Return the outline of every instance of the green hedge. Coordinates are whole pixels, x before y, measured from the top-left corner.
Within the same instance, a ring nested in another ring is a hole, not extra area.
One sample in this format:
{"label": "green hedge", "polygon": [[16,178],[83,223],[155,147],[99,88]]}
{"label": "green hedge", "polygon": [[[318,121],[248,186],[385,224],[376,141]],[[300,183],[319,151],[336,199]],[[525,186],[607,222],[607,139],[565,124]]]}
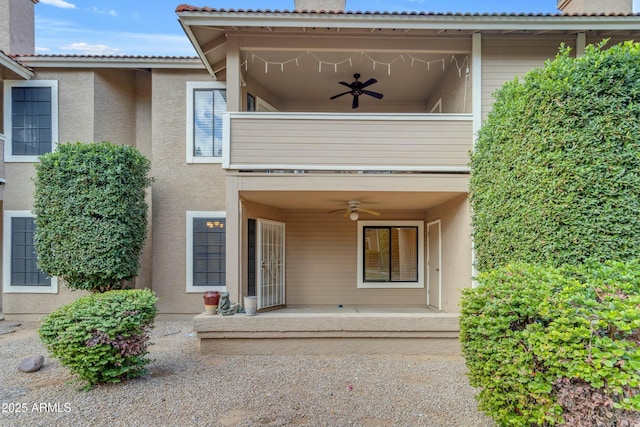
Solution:
{"label": "green hedge", "polygon": [[640,425],[640,307],[640,263],[636,262],[593,264],[559,269],[526,264],[511,265],[480,274],[478,288],[465,290],[462,300],[461,335],[462,348],[469,371],[470,383],[481,390],[478,396],[479,407],[503,426],[546,426],[566,422],[568,426],[609,426]]}
{"label": "green hedge", "polygon": [[141,376],[145,373],[144,367],[151,361],[146,358],[149,334],[156,314],[156,296],[149,290],[117,290],[88,295],[58,309],[45,318],[39,330],[39,334],[49,353],[87,384],[87,388],[99,383],[113,383]]}
{"label": "green hedge", "polygon": [[140,255],[146,235],[147,217],[146,189],[152,182],[147,175],[150,169],[150,161],[133,147],[102,142],[89,144],[79,143],[59,145],[54,152],[43,155],[36,165],[34,213],[36,217],[35,243],[39,268],[48,275],[61,277],[70,288],[100,291],[122,288],[125,280],[131,280],[137,275]]}
{"label": "green hedge", "polygon": [[476,266],[480,272],[513,262],[530,262],[557,266],[582,263],[588,260],[628,260],[640,258],[640,94],[640,44],[628,42],[606,49],[589,45],[583,57],[572,58],[568,49],[562,49],[555,60],[547,62],[544,68],[531,71],[523,78],[506,83],[496,94],[493,108],[481,130],[471,158],[470,196]]}

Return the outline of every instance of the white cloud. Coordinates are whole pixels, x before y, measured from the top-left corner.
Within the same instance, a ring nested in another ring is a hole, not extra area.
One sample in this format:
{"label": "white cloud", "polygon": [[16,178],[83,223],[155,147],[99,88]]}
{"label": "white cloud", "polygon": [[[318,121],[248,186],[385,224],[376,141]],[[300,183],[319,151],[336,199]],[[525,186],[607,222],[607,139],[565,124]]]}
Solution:
{"label": "white cloud", "polygon": [[95,13],[109,15],[114,17],[117,16],[117,12],[115,10],[111,9],[100,9],[95,6],[93,6],[90,10],[89,8],[90,11]]}
{"label": "white cloud", "polygon": [[44,47],[40,47],[36,46],[35,49],[36,53],[43,54],[45,54],[51,51],[51,49],[49,48]]}
{"label": "white cloud", "polygon": [[75,4],[67,2],[68,1],[62,0],[40,0],[40,3],[49,5],[61,8],[71,9],[75,9],[76,8]]}
{"label": "white cloud", "polygon": [[100,44],[91,44],[83,42],[74,43],[59,47],[63,50],[73,52],[84,55],[115,55],[122,54],[121,49],[115,48]]}

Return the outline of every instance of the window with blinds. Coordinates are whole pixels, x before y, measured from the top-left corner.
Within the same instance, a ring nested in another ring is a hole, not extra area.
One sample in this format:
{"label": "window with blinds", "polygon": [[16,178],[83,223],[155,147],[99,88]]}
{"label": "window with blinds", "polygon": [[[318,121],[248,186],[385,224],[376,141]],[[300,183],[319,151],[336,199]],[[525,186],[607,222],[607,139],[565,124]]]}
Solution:
{"label": "window with blinds", "polygon": [[358,267],[358,288],[424,288],[425,278],[424,261],[424,221],[393,221],[359,220],[357,225],[358,245],[357,249]]}
{"label": "window with blinds", "polygon": [[226,213],[222,211],[187,211],[187,234],[186,238],[187,272],[186,288],[187,292],[201,292],[211,290],[221,291],[226,289]]}
{"label": "window with blinds", "polygon": [[202,88],[198,89],[194,89],[193,96],[193,157],[222,157],[222,114],[226,112],[226,89],[211,89]]}

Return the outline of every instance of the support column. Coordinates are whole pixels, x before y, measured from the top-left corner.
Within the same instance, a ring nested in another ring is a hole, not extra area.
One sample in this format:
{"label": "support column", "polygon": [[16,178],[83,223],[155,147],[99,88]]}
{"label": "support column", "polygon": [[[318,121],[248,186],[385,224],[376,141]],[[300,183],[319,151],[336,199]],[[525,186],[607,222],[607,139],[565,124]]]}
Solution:
{"label": "support column", "polygon": [[577,33],[576,38],[576,57],[584,56],[585,52],[586,44],[586,33],[582,32],[583,33]]}
{"label": "support column", "polygon": [[241,255],[242,229],[242,214],[239,196],[238,177],[226,177],[226,280],[226,288],[232,302],[241,302],[242,295],[241,282],[241,273],[242,259]]}
{"label": "support column", "polygon": [[242,92],[241,81],[241,62],[239,44],[238,38],[230,35],[227,40],[227,50],[226,63],[227,67],[226,71],[227,93],[227,112],[237,112],[241,111],[242,102],[241,97]]}

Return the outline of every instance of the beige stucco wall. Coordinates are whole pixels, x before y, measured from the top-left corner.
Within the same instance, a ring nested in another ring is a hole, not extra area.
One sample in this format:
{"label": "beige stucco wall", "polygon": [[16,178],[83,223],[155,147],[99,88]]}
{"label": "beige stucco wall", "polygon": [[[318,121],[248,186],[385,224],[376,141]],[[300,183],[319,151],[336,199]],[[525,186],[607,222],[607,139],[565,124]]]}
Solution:
{"label": "beige stucco wall", "polygon": [[225,211],[225,180],[223,170],[219,164],[186,164],[186,81],[210,81],[208,75],[202,72],[155,71],[152,80],[152,136],[153,140],[152,153],[152,175],[155,180],[152,191],[153,197],[153,213],[152,217],[153,237],[153,288],[159,298],[158,307],[162,314],[196,313],[202,311],[203,306],[201,293],[186,294],[186,211]]}
{"label": "beige stucco wall", "polygon": [[[93,73],[84,71],[62,72],[49,71],[43,70],[37,74],[35,78],[41,80],[58,80],[59,98],[59,141],[65,141],[91,140],[93,132]],[[26,318],[37,319],[84,294],[78,291],[74,292],[67,290],[63,283],[59,281],[58,288],[58,294],[16,294],[12,293],[4,294],[2,310],[5,315],[9,317],[19,315]],[[6,171],[8,178],[5,188],[4,210],[31,210],[33,205],[33,184],[32,179],[35,171],[33,163],[12,163],[6,163]]]}
{"label": "beige stucco wall", "polygon": [[[89,142],[107,140],[117,143],[136,144],[141,151],[150,158],[151,150],[151,116],[150,97],[151,79],[148,73],[117,71],[102,71],[98,72],[78,70],[40,70],[34,78],[42,80],[57,80],[59,92],[59,142]],[[37,294],[37,298],[32,294],[4,294],[2,311],[9,316],[24,316],[37,318],[83,295],[81,292],[70,292],[60,281],[58,295]],[[35,169],[32,163],[11,163],[6,164],[7,179],[4,210],[31,210],[33,203],[33,184],[32,179]],[[150,286],[151,257],[150,236],[141,259],[141,269],[137,282],[137,286]]]}
{"label": "beige stucco wall", "polygon": [[136,77],[134,73],[129,71],[107,70],[100,70],[95,73],[94,88],[94,112],[95,118],[93,142],[108,141],[117,144],[135,145],[136,139]]}
{"label": "beige stucco wall", "polygon": [[557,6],[564,14],[580,14],[585,13],[589,14],[594,13],[629,13],[633,11],[633,4],[632,0],[557,0]]}
{"label": "beige stucco wall", "polygon": [[[152,126],[151,103],[151,73],[143,72],[136,72],[136,85],[135,89],[136,95],[135,118],[135,134],[136,148],[153,163],[151,131]],[[147,236],[143,250],[140,259],[140,267],[136,281],[136,287],[141,288],[152,288],[152,270],[153,266],[152,249],[153,241],[152,218],[153,207],[152,198],[152,189],[148,189],[148,194],[146,199],[149,207],[148,212]]]}
{"label": "beige stucco wall", "polygon": [[32,0],[0,0],[0,41],[0,49],[6,53],[25,54],[33,54],[35,50],[34,21],[34,4]]}

